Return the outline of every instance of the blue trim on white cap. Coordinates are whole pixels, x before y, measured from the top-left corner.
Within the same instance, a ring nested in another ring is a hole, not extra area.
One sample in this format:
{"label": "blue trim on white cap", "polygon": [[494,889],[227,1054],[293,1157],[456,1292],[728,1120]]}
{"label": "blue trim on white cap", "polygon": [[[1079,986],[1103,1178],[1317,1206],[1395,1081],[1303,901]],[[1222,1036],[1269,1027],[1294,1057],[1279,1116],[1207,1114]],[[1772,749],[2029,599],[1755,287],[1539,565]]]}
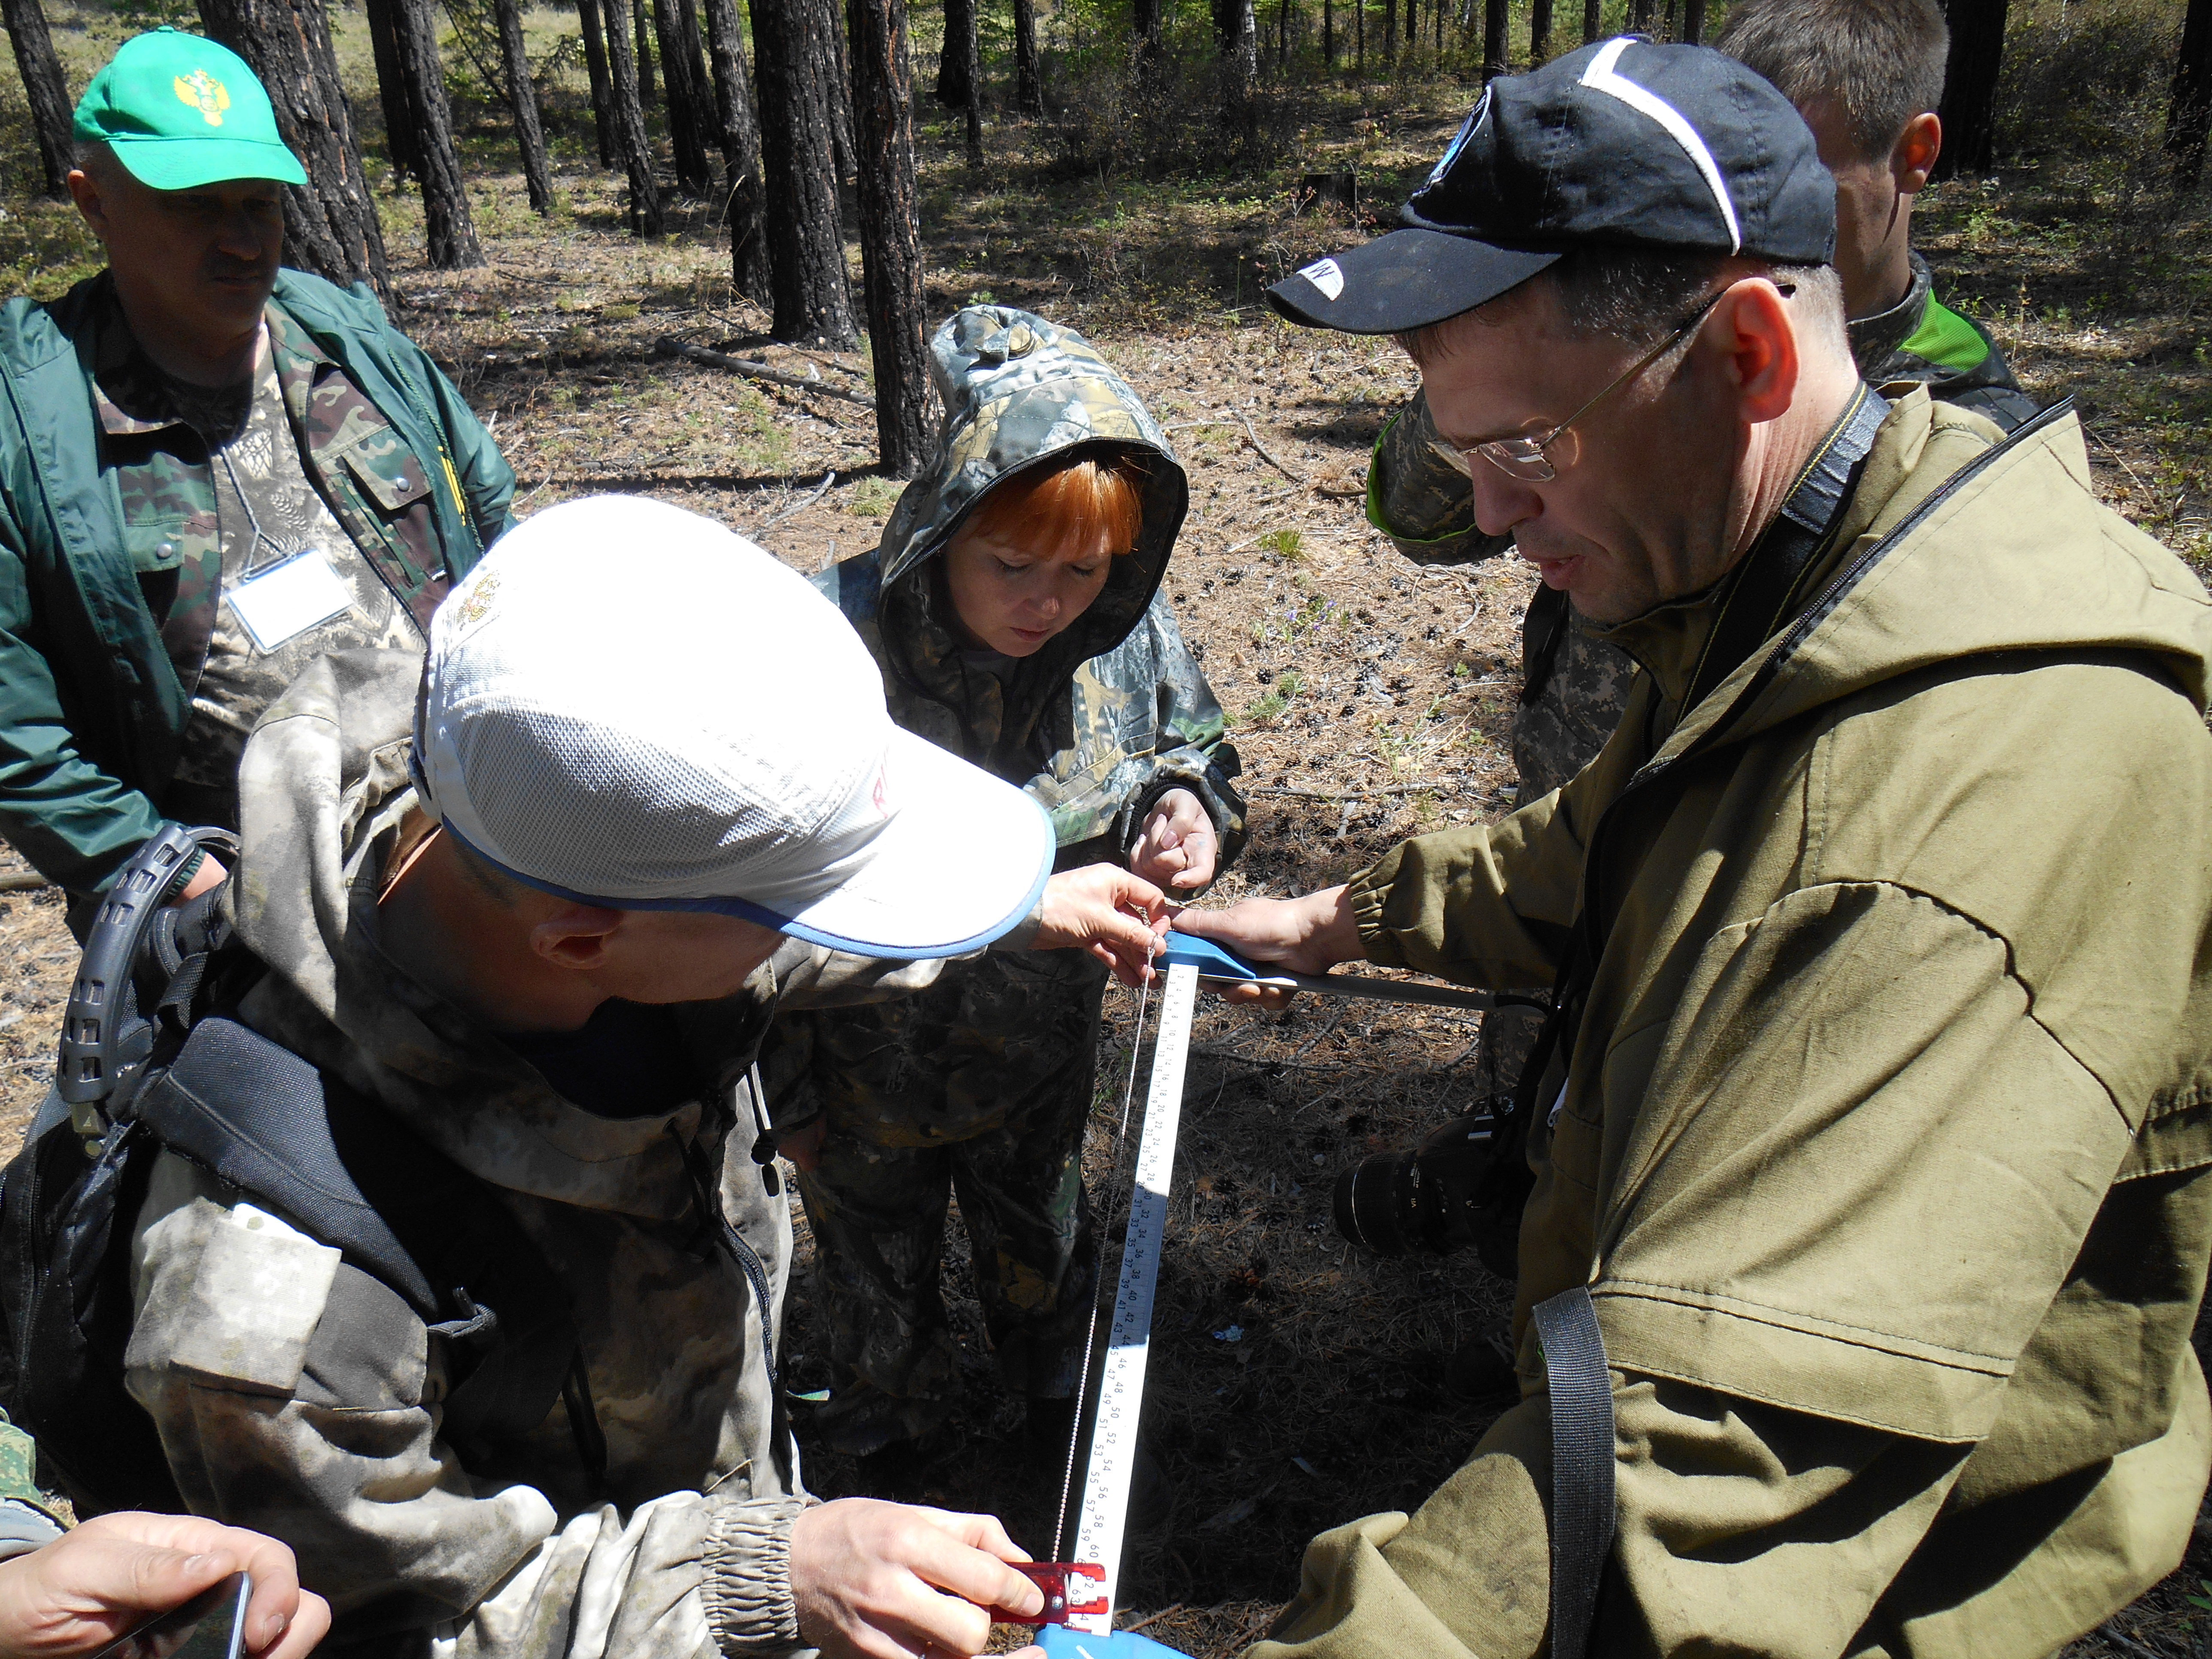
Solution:
{"label": "blue trim on white cap", "polygon": [[981,950],[1019,926],[1036,908],[1054,872],[1052,860],[1048,860],[1019,906],[989,928],[968,939],[914,947],[895,947],[847,937],[796,922],[750,901],[735,897],[616,898],[582,893],[531,877],[492,857],[456,830],[449,820],[441,820],[441,828],[474,856],[499,872],[533,890],[568,902],[619,911],[659,911],[715,914],[747,921],[800,940],[843,952],[882,960],[915,961],[963,955]]}

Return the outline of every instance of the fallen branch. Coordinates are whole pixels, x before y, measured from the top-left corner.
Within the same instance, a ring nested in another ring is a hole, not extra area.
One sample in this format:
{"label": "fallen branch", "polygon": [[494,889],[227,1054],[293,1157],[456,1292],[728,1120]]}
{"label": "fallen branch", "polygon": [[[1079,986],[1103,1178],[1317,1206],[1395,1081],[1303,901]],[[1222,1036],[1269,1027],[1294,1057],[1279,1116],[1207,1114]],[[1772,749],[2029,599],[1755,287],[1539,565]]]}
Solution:
{"label": "fallen branch", "polygon": [[55,884],[36,872],[0,872],[0,893],[27,892],[42,890]]}
{"label": "fallen branch", "polygon": [[1284,786],[1254,786],[1240,790],[1246,796],[1269,795],[1326,801],[1354,800],[1466,787],[1462,780],[1449,779],[1356,790],[1311,790]]}
{"label": "fallen branch", "polygon": [[799,502],[769,518],[756,527],[755,533],[758,534],[789,519],[818,501],[825,495],[835,483],[836,476],[834,471],[826,472],[820,484]]}
{"label": "fallen branch", "polygon": [[[1204,427],[1232,427],[1241,424],[1249,444],[1261,459],[1301,488],[1312,489],[1320,488],[1277,459],[1260,443],[1249,418],[1240,413],[1237,422],[1222,419],[1202,419],[1175,422],[1162,429],[1168,432]],[[1364,494],[1364,483],[1359,493]]]}
{"label": "fallen branch", "polygon": [[676,356],[751,379],[836,398],[873,410],[874,400],[823,381],[785,373],[763,363],[740,358],[664,336],[656,342],[656,350],[665,356]]}

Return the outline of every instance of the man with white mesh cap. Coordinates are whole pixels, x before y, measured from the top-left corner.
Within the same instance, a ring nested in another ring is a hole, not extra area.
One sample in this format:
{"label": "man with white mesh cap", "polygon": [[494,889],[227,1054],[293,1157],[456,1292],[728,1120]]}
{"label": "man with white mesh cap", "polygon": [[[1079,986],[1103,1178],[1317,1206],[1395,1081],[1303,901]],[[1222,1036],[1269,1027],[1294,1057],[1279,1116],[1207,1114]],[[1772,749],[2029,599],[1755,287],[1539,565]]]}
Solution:
{"label": "man with white mesh cap", "polygon": [[[792,1234],[749,1063],[775,1007],[895,995],[933,979],[943,956],[994,944],[1093,950],[1131,978],[1143,975],[1164,903],[1156,889],[1109,866],[1052,876],[1053,832],[1027,797],[893,726],[872,660],[835,609],[764,552],[702,519],[651,501],[601,497],[548,510],[507,536],[436,615],[428,660],[368,651],[324,658],[268,714],[241,769],[243,849],[229,891],[236,945],[209,970],[228,1015],[316,1066],[350,1176],[413,1251],[441,1305],[425,1309],[307,1225],[246,1201],[205,1165],[163,1150],[134,1228],[137,1309],[123,1380],[151,1419],[185,1507],[279,1530],[336,1614],[335,1639],[394,1650],[499,1655],[972,1654],[983,1645],[990,1607],[1039,1605],[997,1521],[855,1499],[818,1504],[801,1486],[775,1366]],[[430,1229],[400,1217],[404,1205],[449,1212]]]}

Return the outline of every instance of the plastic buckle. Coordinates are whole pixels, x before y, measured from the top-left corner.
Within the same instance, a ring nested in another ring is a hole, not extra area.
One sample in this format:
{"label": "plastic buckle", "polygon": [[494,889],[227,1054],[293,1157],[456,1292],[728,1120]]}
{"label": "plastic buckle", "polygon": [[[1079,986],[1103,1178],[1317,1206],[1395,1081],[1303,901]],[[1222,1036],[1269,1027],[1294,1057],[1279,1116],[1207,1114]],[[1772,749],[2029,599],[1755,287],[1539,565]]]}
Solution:
{"label": "plastic buckle", "polygon": [[[1030,1579],[1044,1594],[1044,1606],[1038,1614],[1019,1616],[1003,1607],[992,1609],[993,1621],[1034,1626],[1066,1624],[1070,1616],[1104,1614],[1108,1607],[1104,1591],[1106,1578],[1103,1565],[1086,1563],[1010,1563],[1015,1571]],[[1085,1588],[1071,1588],[1071,1582],[1079,1576],[1095,1581],[1097,1587],[1094,1594]],[[1087,1600],[1074,1601],[1076,1595],[1085,1595]]]}

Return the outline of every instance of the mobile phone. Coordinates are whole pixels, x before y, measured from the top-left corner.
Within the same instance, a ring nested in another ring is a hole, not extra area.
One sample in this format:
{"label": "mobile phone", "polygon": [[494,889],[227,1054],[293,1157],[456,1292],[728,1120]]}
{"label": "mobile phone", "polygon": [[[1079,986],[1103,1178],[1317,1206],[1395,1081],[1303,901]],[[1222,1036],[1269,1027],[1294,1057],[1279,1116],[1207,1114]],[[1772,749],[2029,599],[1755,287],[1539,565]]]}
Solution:
{"label": "mobile phone", "polygon": [[93,1656],[91,1659],[244,1659],[246,1613],[253,1589],[249,1573],[235,1572],[177,1607],[152,1617]]}

